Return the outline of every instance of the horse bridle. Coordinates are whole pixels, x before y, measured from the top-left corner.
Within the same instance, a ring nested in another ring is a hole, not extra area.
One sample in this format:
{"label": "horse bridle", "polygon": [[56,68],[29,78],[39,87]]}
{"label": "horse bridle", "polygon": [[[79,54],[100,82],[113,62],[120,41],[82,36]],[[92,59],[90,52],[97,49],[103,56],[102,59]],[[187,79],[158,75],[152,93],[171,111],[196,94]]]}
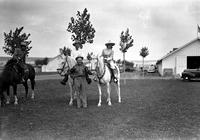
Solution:
{"label": "horse bridle", "polygon": [[67,67],[68,71],[70,68],[69,63],[67,58],[66,61],[65,60],[64,64],[62,68],[58,68],[57,70],[61,70],[61,71],[60,75],[64,70],[67,62],[68,67],[67,65]]}

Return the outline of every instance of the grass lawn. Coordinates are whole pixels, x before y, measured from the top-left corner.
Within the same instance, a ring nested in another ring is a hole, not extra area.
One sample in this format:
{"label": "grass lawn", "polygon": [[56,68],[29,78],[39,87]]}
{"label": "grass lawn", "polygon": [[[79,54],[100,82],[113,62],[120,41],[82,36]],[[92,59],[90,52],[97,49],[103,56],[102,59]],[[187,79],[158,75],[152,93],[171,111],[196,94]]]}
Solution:
{"label": "grass lawn", "polygon": [[184,82],[177,80],[152,80],[144,79],[142,80],[127,80],[126,85],[125,86],[122,80],[121,89],[122,103],[117,103],[117,96],[114,87],[111,93],[112,105],[111,107],[106,104],[106,93],[103,97],[102,107],[98,108],[97,106],[98,100],[98,93],[97,86],[94,82],[89,86],[87,91],[88,95],[88,108],[84,109],[77,109],[75,104],[72,106],[68,106],[69,96],[67,87],[66,89],[61,85],[60,85],[58,80],[38,81],[35,92],[36,94],[36,98],[33,102],[29,97],[26,101],[23,97],[24,93],[23,87],[19,86],[18,92],[21,92],[19,99],[19,105],[16,106],[12,104],[0,109],[0,139],[5,140],[36,140],[48,140],[81,139],[85,140],[90,139],[123,139],[184,139],[195,139],[200,138],[200,82]]}

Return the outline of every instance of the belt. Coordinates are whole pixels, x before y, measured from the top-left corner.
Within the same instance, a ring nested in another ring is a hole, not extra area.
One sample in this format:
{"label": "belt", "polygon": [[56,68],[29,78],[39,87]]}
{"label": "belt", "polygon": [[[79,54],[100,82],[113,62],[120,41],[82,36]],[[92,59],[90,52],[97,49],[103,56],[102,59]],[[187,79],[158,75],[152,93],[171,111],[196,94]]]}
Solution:
{"label": "belt", "polygon": [[73,77],[76,77],[74,78],[81,77],[87,77],[84,75],[78,75]]}

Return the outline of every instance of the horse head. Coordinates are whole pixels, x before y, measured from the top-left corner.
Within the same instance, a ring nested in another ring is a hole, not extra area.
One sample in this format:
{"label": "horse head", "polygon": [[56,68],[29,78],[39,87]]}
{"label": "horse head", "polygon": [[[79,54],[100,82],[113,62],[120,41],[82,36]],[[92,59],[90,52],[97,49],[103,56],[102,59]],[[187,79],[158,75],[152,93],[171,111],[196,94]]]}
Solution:
{"label": "horse head", "polygon": [[68,72],[76,63],[75,59],[74,59],[70,56],[68,56],[60,55],[58,58],[59,61],[57,71],[61,76],[64,76],[67,72],[68,74]]}

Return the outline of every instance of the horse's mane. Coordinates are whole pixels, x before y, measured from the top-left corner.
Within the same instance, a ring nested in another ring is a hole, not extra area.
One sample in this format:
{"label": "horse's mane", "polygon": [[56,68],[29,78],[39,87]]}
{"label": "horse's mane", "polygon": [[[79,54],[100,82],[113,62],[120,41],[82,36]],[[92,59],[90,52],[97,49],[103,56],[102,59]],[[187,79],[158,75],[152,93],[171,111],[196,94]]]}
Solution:
{"label": "horse's mane", "polygon": [[17,63],[17,60],[12,58],[10,59],[9,59],[5,65],[5,68],[13,65]]}
{"label": "horse's mane", "polygon": [[16,66],[17,60],[12,58],[8,60],[3,69],[2,73],[1,74],[3,78],[5,74],[9,72],[7,71],[10,71],[10,69],[12,69],[15,64]]}

